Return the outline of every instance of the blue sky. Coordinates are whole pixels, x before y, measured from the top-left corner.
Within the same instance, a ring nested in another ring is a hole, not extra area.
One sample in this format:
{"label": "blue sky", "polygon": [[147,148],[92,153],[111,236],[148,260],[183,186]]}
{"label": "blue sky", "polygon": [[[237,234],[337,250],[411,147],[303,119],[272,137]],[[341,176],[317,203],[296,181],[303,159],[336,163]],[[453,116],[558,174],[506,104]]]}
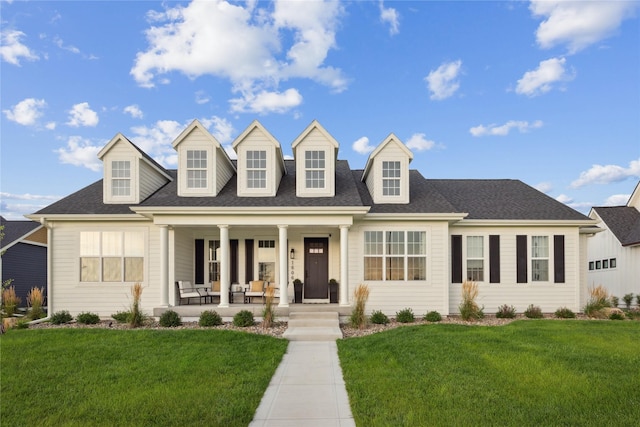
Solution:
{"label": "blue sky", "polygon": [[0,1],[1,23],[0,70],[1,151],[0,212],[7,219],[19,219],[103,177],[97,153],[119,131],[168,168],[175,168],[176,156],[171,141],[196,117],[227,147],[256,118],[280,141],[285,155],[291,155],[291,142],[316,118],[340,143],[339,158],[348,160],[352,168],[363,168],[369,152],[393,132],[415,153],[411,166],[428,178],[519,179],[586,214],[591,206],[624,205],[640,178],[640,2],[622,1],[405,1],[154,2],[150,1],[4,1]]}

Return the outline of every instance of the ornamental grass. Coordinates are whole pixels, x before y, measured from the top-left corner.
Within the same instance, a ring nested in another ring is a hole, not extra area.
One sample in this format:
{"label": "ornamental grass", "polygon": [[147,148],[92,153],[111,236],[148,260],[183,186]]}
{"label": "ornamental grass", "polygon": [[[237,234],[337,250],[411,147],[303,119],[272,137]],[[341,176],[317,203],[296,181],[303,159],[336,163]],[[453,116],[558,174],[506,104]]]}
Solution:
{"label": "ornamental grass", "polygon": [[131,293],[133,298],[129,319],[129,323],[130,327],[134,328],[142,326],[144,322],[144,316],[140,308],[140,301],[143,288],[141,283],[138,282],[133,285],[131,289]]}
{"label": "ornamental grass", "polygon": [[484,317],[483,309],[476,303],[476,299],[479,293],[479,289],[477,283],[473,281],[465,281],[462,285],[462,301],[459,306],[461,318],[466,321],[472,320],[473,321],[481,319]]}
{"label": "ornamental grass", "polygon": [[272,284],[266,287],[265,294],[265,305],[262,312],[263,319],[262,326],[265,329],[271,327],[274,322],[276,317],[275,312],[275,307],[273,303],[275,296],[275,288]]}
{"label": "ornamental grass", "polygon": [[612,306],[611,298],[607,290],[601,285],[596,286],[589,287],[589,299],[584,308],[584,313],[590,317],[597,318],[606,318],[607,314],[604,309]]}
{"label": "ornamental grass", "polygon": [[17,296],[15,292],[15,288],[12,286],[2,290],[2,307],[6,316],[10,317],[14,315],[21,301],[21,299]]}
{"label": "ornamental grass", "polygon": [[365,314],[365,306],[369,296],[370,291],[367,285],[361,284],[356,287],[354,293],[355,305],[352,313],[350,317],[350,322],[353,327],[360,329],[365,329],[367,322],[367,318]]}
{"label": "ornamental grass", "polygon": [[35,320],[44,317],[43,303],[44,299],[44,293],[43,288],[33,287],[30,291],[27,296],[27,304],[29,308],[28,316],[31,320]]}

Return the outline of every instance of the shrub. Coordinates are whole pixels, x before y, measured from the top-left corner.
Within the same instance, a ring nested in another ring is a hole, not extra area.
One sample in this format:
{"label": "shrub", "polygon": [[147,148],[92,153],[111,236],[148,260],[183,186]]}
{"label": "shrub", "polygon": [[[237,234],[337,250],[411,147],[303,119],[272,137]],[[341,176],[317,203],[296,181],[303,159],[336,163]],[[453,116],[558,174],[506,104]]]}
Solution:
{"label": "shrub", "polygon": [[73,318],[68,311],[64,310],[65,311],[59,311],[55,313],[52,315],[50,320],[52,324],[57,325],[64,324],[69,322],[73,320]]}
{"label": "shrub", "polygon": [[406,308],[396,313],[396,320],[401,323],[412,323],[415,321],[415,317],[413,312],[411,308]]}
{"label": "shrub", "polygon": [[176,312],[172,310],[167,310],[160,316],[159,321],[160,326],[165,327],[176,327],[182,325],[182,321],[180,315]]}
{"label": "shrub", "polygon": [[141,326],[144,322],[144,316],[140,308],[140,301],[143,288],[140,283],[136,283],[132,286],[131,291],[133,298],[129,319],[128,319],[130,327],[135,328]]}
{"label": "shrub", "polygon": [[97,314],[89,312],[82,312],[76,316],[76,321],[81,324],[96,324],[100,322],[100,318]]}
{"label": "shrub", "polygon": [[242,310],[235,314],[233,318],[233,325],[240,327],[246,327],[253,326],[255,322],[254,317],[252,312],[247,310]]}
{"label": "shrub", "polygon": [[619,298],[616,296],[611,296],[611,306],[614,307],[618,307],[619,303]]}
{"label": "shrub", "polygon": [[350,318],[350,324],[354,327],[360,329],[364,329],[367,323],[367,318],[365,314],[365,306],[369,296],[369,289],[367,285],[361,284],[356,287],[354,293],[355,305]]}
{"label": "shrub", "polygon": [[7,317],[11,317],[16,311],[21,301],[21,299],[17,296],[15,292],[15,288],[12,286],[2,290],[2,307]]}
{"label": "shrub", "polygon": [[629,310],[633,301],[633,295],[632,293],[628,293],[623,296],[623,300],[625,304],[627,310]]}
{"label": "shrub", "polygon": [[563,307],[557,309],[554,314],[556,318],[575,318],[576,316],[574,312],[568,308],[567,307]]}
{"label": "shrub", "polygon": [[496,317],[499,318],[515,318],[516,316],[516,311],[514,306],[509,306],[505,304],[498,308],[498,310],[496,313]]}
{"label": "shrub", "polygon": [[589,288],[589,292],[590,296],[588,301],[584,308],[584,312],[590,317],[605,318],[606,316],[603,311],[604,307],[605,308],[611,307],[611,299],[606,289],[601,285],[597,285],[599,286]]}
{"label": "shrub", "polygon": [[203,327],[210,327],[215,326],[222,325],[222,318],[216,311],[208,310],[202,312],[199,319],[199,325]]}
{"label": "shrub", "polygon": [[27,303],[30,308],[28,312],[28,318],[32,320],[40,319],[45,316],[43,308],[43,300],[44,300],[42,288],[33,287],[30,291],[27,296]]}
{"label": "shrub", "polygon": [[612,310],[610,314],[609,315],[609,319],[612,320],[625,320],[625,315],[622,311],[616,310]]}
{"label": "shrub", "polygon": [[431,311],[426,314],[424,319],[427,321],[432,322],[438,322],[442,320],[442,316],[436,311]]}
{"label": "shrub", "polygon": [[528,318],[536,319],[543,318],[544,316],[540,307],[539,306],[535,306],[531,303],[527,308],[524,313],[524,315]]}
{"label": "shrub", "polygon": [[125,323],[129,322],[129,319],[131,315],[131,312],[127,311],[120,311],[113,314],[110,316],[119,323]]}
{"label": "shrub", "polygon": [[276,318],[275,309],[273,302],[275,295],[275,287],[272,285],[268,285],[265,291],[265,305],[262,311],[262,315],[263,319],[262,326],[264,329],[271,327]]}
{"label": "shrub", "polygon": [[381,311],[377,310],[373,312],[372,313],[369,319],[373,324],[382,324],[387,325],[390,321],[388,317],[388,316]]}
{"label": "shrub", "polygon": [[472,281],[465,281],[462,285],[462,301],[459,307],[461,318],[464,320],[478,320],[484,317],[483,309],[479,307],[475,300],[477,297],[479,292],[477,284]]}
{"label": "shrub", "polygon": [[636,304],[639,308],[640,306],[640,293],[638,294],[636,294]]}
{"label": "shrub", "polygon": [[17,329],[28,329],[29,327],[29,320],[26,318],[21,318],[14,324],[14,328]]}

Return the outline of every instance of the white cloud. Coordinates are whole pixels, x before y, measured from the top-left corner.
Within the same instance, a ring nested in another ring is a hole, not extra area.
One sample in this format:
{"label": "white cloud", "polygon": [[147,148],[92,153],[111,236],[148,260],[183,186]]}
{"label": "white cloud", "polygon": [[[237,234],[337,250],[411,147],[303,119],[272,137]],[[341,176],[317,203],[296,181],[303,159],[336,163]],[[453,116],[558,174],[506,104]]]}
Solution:
{"label": "white cloud", "polygon": [[630,162],[628,167],[626,168],[616,165],[594,165],[588,170],[581,173],[578,179],[571,183],[571,188],[578,188],[590,184],[607,184],[615,182],[619,182],[632,177],[635,178],[640,178],[640,158],[637,159]]}
{"label": "white cloud", "polygon": [[543,193],[548,194],[553,188],[552,184],[549,182],[542,182],[533,186],[534,188]]}
{"label": "white cloud", "polygon": [[133,143],[159,163],[168,167],[177,165],[177,154],[173,148],[172,143],[175,139],[188,125],[171,120],[159,120],[152,127],[142,126],[131,127],[131,129],[134,135],[130,138]]}
{"label": "white cloud", "polygon": [[102,147],[97,145],[92,145],[90,141],[78,136],[73,136],[68,139],[66,147],[60,148],[53,151],[57,153],[61,163],[85,167],[93,171],[98,171],[102,168],[102,164],[97,155]]}
{"label": "white cloud", "polygon": [[[192,78],[207,75],[230,79],[234,93],[241,93],[241,98],[232,99],[232,110],[237,111],[266,112],[270,111],[283,112],[300,103],[301,96],[295,88],[280,93],[278,86],[281,81],[292,78],[307,78],[325,85],[338,92],[346,88],[347,82],[341,70],[324,64],[329,51],[336,47],[335,34],[344,9],[337,0],[307,2],[289,1],[275,1],[272,8],[260,7],[263,3],[252,1],[245,5],[217,0],[208,2],[195,1],[185,6],[168,7],[162,12],[151,12],[147,15],[155,24],[145,31],[150,48],[137,54],[131,74],[141,87],[153,87],[161,76],[176,70]],[[259,102],[274,103],[274,95],[278,95],[273,110]]]}
{"label": "white cloud", "polygon": [[460,85],[457,79],[460,73],[462,63],[460,59],[456,61],[442,64],[437,69],[430,72],[425,79],[432,94],[431,94],[430,99],[437,100],[443,100],[453,95],[458,89]]}
{"label": "white cloud", "polygon": [[37,55],[33,53],[29,47],[21,43],[20,39],[26,34],[17,30],[5,29],[0,34],[0,55],[4,61],[17,66],[20,66],[20,60],[23,59],[31,61],[39,59]]}
{"label": "white cloud", "polygon": [[560,195],[556,197],[556,200],[567,205],[573,202],[573,198],[572,198],[569,196],[564,194],[560,194]]}
{"label": "white cloud", "polygon": [[430,150],[436,146],[435,141],[427,140],[424,133],[414,133],[408,140],[405,145],[412,150],[421,151]]}
{"label": "white cloud", "polygon": [[235,98],[230,100],[231,107],[231,111],[236,112],[248,112],[260,114],[265,114],[271,112],[275,112],[282,113],[300,105],[302,102],[302,97],[297,89],[290,88],[283,92],[276,92],[262,91],[257,94],[251,91],[244,94],[243,98]]}
{"label": "white cloud", "polygon": [[36,201],[55,201],[60,199],[60,196],[48,195],[37,195],[28,193],[22,194],[17,194],[4,192],[0,192],[0,198],[5,199],[17,200]]}
{"label": "white cloud", "polygon": [[534,16],[545,18],[536,31],[536,38],[539,46],[546,49],[561,44],[567,45],[569,53],[574,53],[602,40],[614,34],[624,19],[633,16],[635,10],[638,6],[638,2],[628,1],[571,1],[531,0],[530,9]]}
{"label": "white cloud", "polygon": [[46,122],[45,128],[49,130],[55,130],[57,125],[56,122],[48,122],[47,124]]}
{"label": "white cloud", "polygon": [[65,45],[62,39],[56,36],[53,40],[54,43],[61,49],[66,50],[72,53],[77,54],[81,54],[80,50],[76,47],[72,45]]}
{"label": "white cloud", "polygon": [[352,149],[358,153],[361,154],[367,154],[374,150],[376,148],[369,144],[369,140],[368,137],[361,137],[352,144]]}
{"label": "white cloud", "polygon": [[210,100],[209,96],[203,91],[201,90],[196,92],[195,93],[195,102],[200,105],[208,103]]}
{"label": "white cloud", "polygon": [[143,118],[143,114],[142,110],[140,110],[139,106],[135,104],[127,106],[126,106],[123,111],[123,112],[131,115],[131,117],[136,118]]}
{"label": "white cloud", "polygon": [[235,130],[232,124],[227,119],[216,116],[214,116],[209,119],[201,119],[200,121],[212,134],[221,144],[227,144],[233,141]]}
{"label": "white cloud", "polygon": [[516,129],[521,133],[525,133],[533,129],[539,128],[543,126],[543,122],[539,120],[532,123],[525,121],[514,121],[512,120],[502,125],[498,125],[492,124],[487,126],[481,125],[470,128],[470,132],[473,136],[477,137],[490,135],[493,136],[507,136],[512,129]]}
{"label": "white cloud", "polygon": [[516,93],[531,96],[536,96],[547,92],[551,90],[554,83],[568,81],[573,79],[576,75],[569,74],[565,68],[566,58],[551,58],[540,62],[538,68],[532,71],[527,71],[521,79],[517,81]]}
{"label": "white cloud", "polygon": [[616,194],[618,195],[613,195],[607,198],[604,203],[604,206],[626,206],[631,196],[630,194]]}
{"label": "white cloud", "polygon": [[24,126],[30,126],[36,124],[38,118],[42,116],[42,109],[47,106],[44,99],[27,98],[12,107],[12,109],[3,111],[8,119]]}
{"label": "white cloud", "polygon": [[69,112],[69,120],[66,124],[73,127],[81,127],[79,126],[93,127],[98,124],[99,120],[97,113],[91,109],[88,103],[84,101],[84,103],[75,104]]}
{"label": "white cloud", "polygon": [[395,8],[385,8],[382,0],[379,2],[380,12],[380,18],[383,23],[389,24],[389,31],[390,35],[394,35],[399,33],[399,20],[400,16]]}

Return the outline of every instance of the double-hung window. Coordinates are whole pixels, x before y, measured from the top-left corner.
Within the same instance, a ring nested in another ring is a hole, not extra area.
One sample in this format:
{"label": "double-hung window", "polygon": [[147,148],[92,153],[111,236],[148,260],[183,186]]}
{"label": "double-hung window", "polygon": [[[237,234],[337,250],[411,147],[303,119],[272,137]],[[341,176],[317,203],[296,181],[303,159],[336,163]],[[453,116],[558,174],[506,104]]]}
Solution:
{"label": "double-hung window", "polygon": [[402,281],[407,280],[426,280],[426,233],[419,231],[364,231],[364,280]]}
{"label": "double-hung window", "polygon": [[306,188],[325,188],[325,151],[305,151],[305,178]]}
{"label": "double-hung window", "polygon": [[258,240],[258,280],[261,280],[269,282],[275,281],[275,263],[276,259],[275,240]]}
{"label": "double-hung window", "polygon": [[193,189],[200,188],[207,188],[207,150],[187,150],[187,188]]}
{"label": "double-hung window", "polygon": [[484,240],[483,236],[467,236],[467,278],[472,281],[483,282],[484,280]]}
{"label": "double-hung window", "polygon": [[246,151],[246,164],[247,184],[247,188],[254,189],[262,189],[266,188],[266,151],[262,150]]}
{"label": "double-hung window", "polygon": [[382,170],[383,184],[382,186],[383,196],[400,196],[400,187],[401,169],[400,161],[382,161]]}
{"label": "double-hung window", "polygon": [[131,192],[131,172],[130,161],[112,161],[111,166],[112,166],[111,173],[111,182],[112,196],[130,196]]}
{"label": "double-hung window", "polygon": [[80,232],[80,282],[141,282],[144,278],[143,270],[144,260],[144,233],[127,231]]}
{"label": "double-hung window", "polygon": [[532,281],[549,281],[549,240],[548,236],[531,236],[531,265]]}
{"label": "double-hung window", "polygon": [[209,282],[218,281],[220,280],[220,240],[211,240],[207,243],[209,243],[208,253],[209,275]]}

